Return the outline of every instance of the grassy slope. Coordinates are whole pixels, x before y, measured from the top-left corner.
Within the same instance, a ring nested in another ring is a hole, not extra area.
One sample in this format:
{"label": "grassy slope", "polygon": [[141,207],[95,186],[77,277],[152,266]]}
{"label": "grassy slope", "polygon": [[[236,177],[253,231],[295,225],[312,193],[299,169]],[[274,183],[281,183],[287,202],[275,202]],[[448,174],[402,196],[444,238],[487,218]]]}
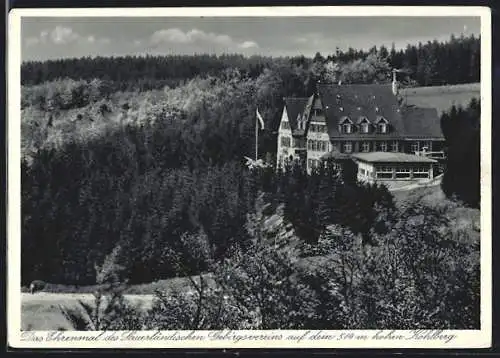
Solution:
{"label": "grassy slope", "polygon": [[473,97],[480,98],[480,83],[474,83],[470,84],[466,84],[449,86],[422,87],[402,89],[401,91],[402,97],[405,99],[407,104],[422,107],[427,107],[436,108],[439,114],[449,109],[453,105],[459,105],[466,106]]}

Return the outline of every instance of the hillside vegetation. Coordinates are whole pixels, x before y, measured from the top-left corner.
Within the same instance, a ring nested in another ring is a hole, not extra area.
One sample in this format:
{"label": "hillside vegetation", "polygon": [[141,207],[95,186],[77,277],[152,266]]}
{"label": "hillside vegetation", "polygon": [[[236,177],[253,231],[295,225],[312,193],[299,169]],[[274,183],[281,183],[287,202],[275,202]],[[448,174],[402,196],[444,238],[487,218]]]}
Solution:
{"label": "hillside vegetation", "polygon": [[[88,79],[89,67],[106,64],[112,75],[121,76],[140,60],[118,58],[116,73],[103,58],[56,62],[62,66],[54,74],[46,71],[55,64],[26,64],[23,70],[22,125],[22,284],[27,286],[33,279],[51,283],[47,289],[62,290],[69,286],[96,288],[95,309],[89,308],[90,325],[85,328],[217,329],[224,328],[297,329],[308,328],[477,328],[479,323],[479,247],[476,235],[466,230],[454,230],[454,219],[446,215],[460,206],[456,200],[434,208],[417,200],[400,207],[386,187],[356,182],[354,167],[340,172],[332,162],[309,175],[298,165],[249,169],[243,157],[253,156],[257,107],[267,123],[259,138],[259,152],[265,161],[273,165],[276,142],[275,132],[283,105],[283,96],[310,96],[317,81],[335,82],[340,78],[349,83],[380,83],[390,80],[391,61],[397,62],[397,54],[375,48],[366,53],[337,54],[329,57],[270,59],[268,64],[248,70],[249,59],[240,59],[243,64],[209,72],[200,67],[197,76],[160,84],[151,73],[168,65],[169,58],[146,58],[151,67],[139,67],[127,77],[105,78],[100,71]],[[458,166],[460,155],[468,155],[472,176],[479,173],[474,167],[480,109],[476,100],[466,108],[453,108],[443,116],[443,130],[450,147],[450,168]],[[432,43],[409,49],[408,54],[421,54],[415,58],[418,76],[406,85],[439,83],[430,70],[443,62],[429,63],[429,50],[448,49],[467,55],[453,59],[474,63],[476,38],[461,38],[440,45]],[[127,305],[123,294],[134,288],[145,291],[156,287],[155,302],[145,316]],[[177,277],[188,279],[194,295],[165,295],[164,282]],[[450,199],[463,191],[460,171],[451,169],[444,191]],[[474,76],[474,66],[455,79],[454,85]],[[314,271],[308,261],[314,256],[326,263]],[[103,295],[112,301],[109,310],[98,310]],[[193,56],[184,66],[202,63],[207,58]],[[172,71],[187,70],[180,61]],[[474,195],[463,202],[475,206]],[[212,286],[204,276],[207,272],[215,282]],[[214,66],[224,60],[210,58]],[[469,177],[473,192],[477,183]]]}

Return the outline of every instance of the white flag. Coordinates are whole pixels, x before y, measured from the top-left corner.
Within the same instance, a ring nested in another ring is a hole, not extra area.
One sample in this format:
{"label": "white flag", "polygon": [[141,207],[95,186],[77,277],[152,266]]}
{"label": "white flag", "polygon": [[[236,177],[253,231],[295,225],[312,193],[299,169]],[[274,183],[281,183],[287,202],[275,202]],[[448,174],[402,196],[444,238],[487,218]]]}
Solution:
{"label": "white flag", "polygon": [[261,126],[261,129],[264,129],[264,123],[263,119],[258,110],[257,108],[256,113],[256,114]]}

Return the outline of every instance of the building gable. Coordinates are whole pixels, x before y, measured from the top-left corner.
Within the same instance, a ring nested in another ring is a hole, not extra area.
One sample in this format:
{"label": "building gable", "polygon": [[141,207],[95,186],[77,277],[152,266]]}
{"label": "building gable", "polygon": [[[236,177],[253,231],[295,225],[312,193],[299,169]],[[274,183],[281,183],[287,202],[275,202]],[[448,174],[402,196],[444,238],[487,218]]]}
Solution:
{"label": "building gable", "polygon": [[288,115],[288,120],[290,124],[290,127],[293,133],[299,131],[297,123],[297,118],[301,118],[304,112],[305,107],[309,100],[309,98],[298,97],[298,98],[288,97],[284,99],[285,103],[285,107]]}

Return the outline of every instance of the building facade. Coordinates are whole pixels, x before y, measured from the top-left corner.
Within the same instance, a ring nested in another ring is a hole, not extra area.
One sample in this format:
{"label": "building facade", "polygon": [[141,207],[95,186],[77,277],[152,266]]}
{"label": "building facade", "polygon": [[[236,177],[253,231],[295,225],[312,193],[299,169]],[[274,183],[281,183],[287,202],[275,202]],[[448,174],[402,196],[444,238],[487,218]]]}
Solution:
{"label": "building facade", "polygon": [[422,184],[431,183],[434,178],[434,167],[437,161],[427,157],[403,153],[381,152],[372,152],[368,153],[356,153],[352,154],[352,158],[358,166],[357,179],[363,182],[382,184],[386,185],[390,189],[394,189],[412,184]]}
{"label": "building facade", "polygon": [[336,85],[318,84],[316,93],[306,98],[284,98],[285,104],[278,133],[277,163],[282,166],[289,161],[299,160],[307,166],[308,172],[320,163],[325,154],[333,152],[349,155],[356,153],[385,152],[419,154],[423,152],[442,153],[444,142],[437,110],[433,108],[418,108],[405,105],[398,93],[397,84],[394,80],[392,84],[380,85]]}

